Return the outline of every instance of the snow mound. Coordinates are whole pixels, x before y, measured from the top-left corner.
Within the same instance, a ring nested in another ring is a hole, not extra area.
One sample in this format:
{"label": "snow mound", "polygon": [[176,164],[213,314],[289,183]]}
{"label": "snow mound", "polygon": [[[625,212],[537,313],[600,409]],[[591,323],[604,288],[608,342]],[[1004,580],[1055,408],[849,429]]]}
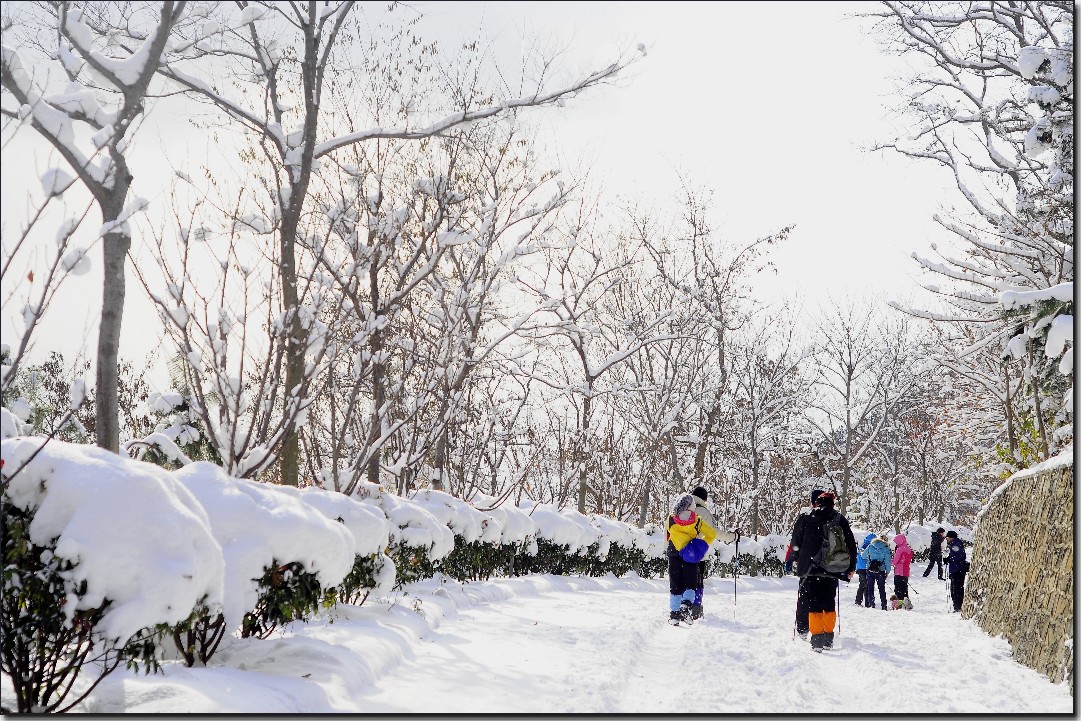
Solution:
{"label": "snow mound", "polygon": [[[76,610],[91,609],[111,601],[97,628],[106,637],[123,643],[144,628],[185,620],[204,597],[211,608],[222,603],[225,564],[207,515],[195,496],[170,473],[152,464],[135,461],[100,448],[51,440],[42,447],[43,439],[30,437],[2,441],[2,456],[5,473],[12,473],[41,449],[10,481],[3,500],[34,514],[29,529],[31,541],[40,546],[55,546],[54,554],[75,564],[64,585],[68,592],[65,612],[70,620]],[[85,581],[87,593],[77,598],[73,589]]]}

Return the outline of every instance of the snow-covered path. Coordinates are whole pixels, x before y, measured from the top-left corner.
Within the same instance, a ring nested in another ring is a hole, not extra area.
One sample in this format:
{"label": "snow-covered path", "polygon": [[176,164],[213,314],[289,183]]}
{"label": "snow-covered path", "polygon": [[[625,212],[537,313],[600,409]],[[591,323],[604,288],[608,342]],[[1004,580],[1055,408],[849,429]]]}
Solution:
{"label": "snow-covered path", "polygon": [[606,712],[799,713],[813,712],[892,713],[1071,713],[1074,707],[1069,688],[1012,661],[1006,641],[990,638],[971,622],[947,612],[944,587],[933,580],[914,578],[916,610],[891,612],[854,606],[854,587],[842,584],[838,650],[816,655],[792,634],[796,578],[740,578],[736,604],[730,579],[709,579],[704,618],[689,629],[667,625],[667,582],[657,580],[542,576],[468,584],[426,581],[390,603],[337,609],[335,619],[295,625],[278,639],[238,641],[219,653],[210,669],[169,667],[164,677],[115,673],[78,710],[98,712],[235,712],[478,713]]}

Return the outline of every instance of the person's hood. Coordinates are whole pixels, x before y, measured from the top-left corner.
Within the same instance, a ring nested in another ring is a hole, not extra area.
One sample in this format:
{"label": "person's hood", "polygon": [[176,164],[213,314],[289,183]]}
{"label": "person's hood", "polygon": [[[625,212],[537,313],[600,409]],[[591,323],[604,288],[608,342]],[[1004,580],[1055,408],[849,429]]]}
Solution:
{"label": "person's hood", "polygon": [[866,549],[871,542],[877,538],[876,534],[870,532],[861,543],[861,548]]}
{"label": "person's hood", "polygon": [[907,537],[903,534],[897,534],[893,540],[894,544],[898,547],[907,546]]}

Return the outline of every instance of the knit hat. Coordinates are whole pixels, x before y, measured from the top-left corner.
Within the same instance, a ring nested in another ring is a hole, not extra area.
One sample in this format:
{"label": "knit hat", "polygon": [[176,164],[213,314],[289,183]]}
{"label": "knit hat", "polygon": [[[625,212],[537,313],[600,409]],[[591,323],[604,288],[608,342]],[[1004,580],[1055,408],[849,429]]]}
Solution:
{"label": "knit hat", "polygon": [[944,533],[945,531],[945,529],[941,527],[938,527],[935,533]]}
{"label": "knit hat", "polygon": [[832,508],[834,504],[835,496],[832,492],[824,491],[819,494],[815,500],[815,504],[817,507]]}
{"label": "knit hat", "polygon": [[810,503],[812,507],[814,506],[816,501],[820,495],[825,492],[821,489],[815,489],[810,492]]}
{"label": "knit hat", "polygon": [[953,530],[946,532],[946,537],[949,538],[957,538],[958,536],[957,532]]}
{"label": "knit hat", "polygon": [[697,497],[703,501],[708,501],[708,493],[706,489],[702,486],[698,486],[692,491],[692,495]]}
{"label": "knit hat", "polygon": [[694,504],[694,496],[685,493],[678,498],[673,509],[673,515],[678,516],[683,513],[692,511]]}

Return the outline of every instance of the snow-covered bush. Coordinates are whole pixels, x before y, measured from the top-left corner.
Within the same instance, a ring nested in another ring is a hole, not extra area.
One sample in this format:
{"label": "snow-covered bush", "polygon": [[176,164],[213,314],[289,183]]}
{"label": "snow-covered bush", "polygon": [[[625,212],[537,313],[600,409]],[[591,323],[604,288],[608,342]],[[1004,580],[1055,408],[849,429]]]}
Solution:
{"label": "snow-covered bush", "polygon": [[389,537],[388,553],[394,563],[397,575],[393,588],[399,588],[408,583],[430,577],[435,573],[437,564],[454,550],[454,536],[451,529],[420,504],[387,492],[377,485],[360,482],[354,495],[357,499],[380,508],[388,520]]}
{"label": "snow-covered bush", "polygon": [[343,494],[314,487],[302,489],[302,499],[330,519],[341,521],[353,536],[354,541],[353,550],[355,557],[353,567],[339,586],[330,590],[335,601],[362,604],[371,593],[386,593],[394,585],[395,569],[393,560],[385,553],[389,540],[389,524],[381,510],[373,505],[355,500]]}
{"label": "snow-covered bush", "polygon": [[[353,567],[355,538],[345,525],[332,520],[305,502],[300,490],[229,477],[222,468],[207,462],[194,462],[172,474],[198,498],[206,510],[212,532],[220,544],[225,558],[224,595],[221,612],[225,620],[220,632],[240,628],[243,636],[265,636],[282,623],[305,618],[317,609],[324,593],[342,582]],[[215,617],[202,620],[208,626],[217,622]]]}
{"label": "snow-covered bush", "polygon": [[[167,472],[155,466],[126,459],[99,448],[28,436],[2,442],[4,553],[2,616],[2,669],[13,682],[19,712],[55,712],[70,709],[122,661],[156,670],[159,639],[201,612],[220,607],[223,597],[223,556],[204,511],[196,498]],[[99,677],[74,700],[67,699],[85,663],[99,667]]]}

